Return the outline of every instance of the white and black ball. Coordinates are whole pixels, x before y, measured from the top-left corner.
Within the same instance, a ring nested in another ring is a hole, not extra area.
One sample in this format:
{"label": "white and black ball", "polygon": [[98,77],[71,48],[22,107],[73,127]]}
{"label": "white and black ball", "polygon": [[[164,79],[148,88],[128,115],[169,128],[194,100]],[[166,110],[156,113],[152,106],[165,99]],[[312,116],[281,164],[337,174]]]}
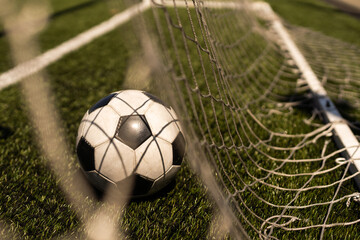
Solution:
{"label": "white and black ball", "polygon": [[135,90],[126,90],[113,93],[102,99],[90,108],[85,114],[79,126],[76,147],[77,154],[81,167],[91,184],[103,192],[108,185],[112,184],[120,189],[122,185],[134,180],[133,196],[145,196],[157,192],[173,180],[181,165],[185,151],[185,139],[177,116],[173,109],[154,96],[146,92]]}

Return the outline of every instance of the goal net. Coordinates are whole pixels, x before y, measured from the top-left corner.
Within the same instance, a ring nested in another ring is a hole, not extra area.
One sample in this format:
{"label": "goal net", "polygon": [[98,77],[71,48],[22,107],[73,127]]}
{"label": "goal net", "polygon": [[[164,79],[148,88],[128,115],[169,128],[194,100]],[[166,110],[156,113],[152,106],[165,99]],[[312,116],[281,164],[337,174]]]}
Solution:
{"label": "goal net", "polygon": [[[359,212],[360,192],[355,183],[360,174],[356,171],[349,171],[356,159],[343,157],[350,147],[337,147],[333,139],[336,123],[326,123],[323,110],[317,107],[316,95],[310,87],[306,78],[273,24],[273,18],[251,1],[194,1],[145,0],[140,3],[131,3],[127,13],[131,18],[143,11],[142,17],[135,20],[133,25],[145,53],[145,61],[133,66],[129,74],[154,79],[151,83],[137,82],[139,88],[150,88],[170,103],[181,116],[187,140],[187,163],[203,182],[215,208],[214,217],[207,236],[216,238],[287,239],[313,238],[328,239],[335,235],[350,239],[359,238]],[[46,73],[28,72],[21,86],[28,104],[29,114],[38,137],[38,141],[58,180],[62,190],[86,228],[87,237],[96,239],[105,236],[111,239],[117,238],[118,218],[123,214],[122,208],[129,199],[119,198],[112,192],[105,195],[103,204],[93,202],[87,198],[92,192],[79,174],[74,171],[74,157],[65,142],[67,138],[61,129],[49,89]],[[286,28],[329,96],[344,117],[340,122],[349,125],[356,138],[360,139],[360,51],[358,47],[310,30],[286,24]],[[29,19],[41,23],[23,31],[9,31],[9,40],[16,65],[32,59],[39,54],[36,35],[48,17],[47,9],[35,8],[18,13],[16,9],[0,10],[5,30],[14,29]],[[45,61],[54,62],[70,51],[63,47],[61,54]],[[72,51],[82,46],[73,40]],[[47,66],[44,59],[39,58],[42,65],[38,70]],[[86,42],[90,42],[88,35],[82,35]],[[119,3],[114,0],[108,6],[114,6]],[[62,156],[69,158],[71,162],[63,161]],[[194,204],[191,210],[200,211]],[[19,75],[30,70],[26,67]],[[9,5],[9,0],[0,0]],[[127,226],[124,220],[121,226]]]}
{"label": "goal net", "polygon": [[[351,161],[341,156],[346,149],[338,149],[332,140],[334,123],[323,123],[322,110],[316,108],[315,96],[282,40],[272,26],[272,20],[261,17],[255,13],[251,2],[243,1],[237,2],[191,1],[156,1],[153,8],[157,30],[166,68],[175,85],[177,106],[185,113],[184,121],[198,137],[198,145],[189,139],[189,162],[203,178],[218,205],[222,207],[230,222],[230,232],[237,237],[245,231],[250,238],[273,239],[296,238],[327,238],[345,231],[352,238],[356,238],[359,219],[357,209],[360,196],[353,180],[358,172],[348,173]],[[287,25],[289,31],[323,85],[355,133],[359,130],[359,51],[357,47],[306,29]],[[207,163],[211,166],[213,175],[223,194],[218,194],[209,174],[204,173]],[[199,151],[191,146],[201,146],[206,157],[191,153]]]}

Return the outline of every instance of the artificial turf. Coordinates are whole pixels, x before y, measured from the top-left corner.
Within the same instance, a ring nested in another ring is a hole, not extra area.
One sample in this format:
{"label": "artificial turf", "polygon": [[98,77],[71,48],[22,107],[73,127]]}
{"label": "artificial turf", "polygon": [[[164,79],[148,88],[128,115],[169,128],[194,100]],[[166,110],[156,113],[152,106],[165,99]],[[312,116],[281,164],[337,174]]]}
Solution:
{"label": "artificial turf", "polygon": [[[15,85],[4,89],[1,93],[1,109],[5,114],[1,114],[1,153],[0,161],[1,176],[0,180],[1,192],[0,203],[1,218],[21,237],[25,239],[46,239],[78,231],[79,223],[75,214],[59,188],[51,170],[47,168],[44,160],[37,149],[19,87]],[[58,109],[61,114],[67,138],[73,150],[78,126],[82,116],[91,105],[110,92],[121,90],[127,69],[132,56],[128,49],[136,49],[134,41],[135,36],[128,24],[69,55],[47,69]],[[172,188],[168,189],[168,193],[143,201],[131,202],[125,214],[123,224],[127,235],[135,239],[144,238],[163,238],[170,237],[179,238],[186,236],[200,238],[206,234],[208,225],[212,216],[212,210],[203,187],[185,164]],[[40,44],[43,50],[53,47],[110,16],[107,3],[98,1],[95,4],[64,13],[61,17],[54,17],[49,23],[49,28],[40,35]],[[1,59],[4,70],[10,65],[9,59]],[[72,5],[72,1],[68,1],[67,7]],[[7,45],[3,51],[8,53]],[[66,4],[62,3],[61,9]],[[3,36],[1,40],[5,41]]]}
{"label": "artificial turf", "polygon": [[[46,239],[59,236],[65,233],[79,232],[80,223],[58,186],[57,181],[38,151],[19,87],[15,85],[0,91],[0,171],[0,218],[10,225],[13,231],[18,233],[23,239]],[[82,116],[89,107],[99,99],[111,92],[122,89],[127,70],[139,44],[136,39],[137,35],[132,30],[132,24],[128,23],[60,60],[46,69],[48,74],[56,101],[63,123],[69,145],[74,149],[77,128]],[[129,238],[138,239],[191,239],[206,238],[213,215],[213,205],[206,194],[205,188],[185,163],[174,184],[163,193],[152,198],[130,202],[122,221],[122,226]],[[98,1],[53,1],[54,13],[46,30],[40,35],[39,40],[42,52],[53,47],[111,16],[111,8],[115,12],[122,9],[124,5],[112,5],[108,2]],[[346,41],[359,44],[360,31],[351,32],[359,26],[353,18],[335,10],[327,5],[314,0],[298,1],[269,1],[277,11],[291,23],[310,27]],[[274,117],[263,121],[276,129],[283,129],[287,126],[294,127],[289,131],[298,132],[307,130],[294,128],[297,123],[299,128],[305,126],[300,122],[311,113],[299,110],[282,124],[285,119]],[[0,60],[0,71],[4,71],[13,66],[4,34],[0,38],[0,52],[3,56]],[[339,227],[328,231],[326,237],[336,239],[338,235],[343,239],[356,237],[356,226],[343,229]],[[319,231],[314,231],[298,233],[290,232],[277,236],[281,238],[305,237],[309,239],[319,236]],[[251,206],[267,215],[275,214],[250,196],[246,196]],[[337,20],[331,27],[316,19],[322,17],[318,6],[324,8],[328,18]],[[302,150],[296,158],[305,158],[311,155],[318,155],[320,148]],[[276,191],[264,187],[263,192],[267,194],[270,201],[275,201]],[[320,192],[316,192],[311,196],[301,196],[301,200],[316,197]],[[341,211],[356,212],[353,205],[348,209],[337,209]],[[224,160],[225,168],[232,169],[231,163]],[[279,201],[286,201],[292,196],[283,196]],[[202,78],[200,66],[198,64],[198,78]],[[318,214],[314,212],[307,212],[308,217]],[[301,17],[301,12],[307,14],[307,20]],[[325,190],[331,195],[334,189],[330,188]],[[272,182],[287,181],[274,178]],[[180,12],[185,20],[187,12]],[[259,224],[256,219],[249,219],[255,224]],[[187,56],[182,52],[182,62]],[[351,183],[344,191],[352,189]],[[250,230],[250,237],[257,237]],[[256,170],[253,165],[251,170],[256,174]],[[229,177],[236,179],[236,173]],[[212,103],[204,101],[209,107]],[[195,48],[191,53],[196,56]],[[225,119],[221,125],[225,128]],[[287,144],[280,141],[275,144]],[[259,128],[258,135],[263,134]],[[189,26],[184,27],[190,32]],[[236,188],[242,188],[240,183]],[[329,177],[328,182],[334,180]],[[332,144],[331,149],[336,149]],[[261,188],[260,185],[253,188]],[[290,82],[295,80],[291,77]],[[292,169],[290,165],[288,171]],[[241,173],[241,169],[236,170]]]}
{"label": "artificial turf", "polygon": [[264,0],[271,5],[275,12],[276,12],[288,23],[308,28],[325,34],[326,35],[360,46],[360,27],[359,18],[352,16],[321,0],[295,0],[291,1],[281,0]]}

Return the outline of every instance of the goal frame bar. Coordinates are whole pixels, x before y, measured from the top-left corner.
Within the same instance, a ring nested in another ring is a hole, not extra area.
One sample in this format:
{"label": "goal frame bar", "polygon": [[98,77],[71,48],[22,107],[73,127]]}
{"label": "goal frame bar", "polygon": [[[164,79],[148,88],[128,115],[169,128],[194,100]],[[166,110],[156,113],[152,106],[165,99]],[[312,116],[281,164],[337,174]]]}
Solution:
{"label": "goal frame bar", "polygon": [[358,173],[360,170],[360,144],[356,137],[345,120],[342,116],[329,96],[304,56],[301,52],[284,26],[279,18],[268,3],[262,2],[256,2],[252,4],[255,11],[260,11],[266,18],[270,19],[273,28],[281,39],[284,44],[284,46],[299,69],[304,79],[312,92],[314,98],[318,109],[321,113],[325,122],[331,124],[333,128],[332,131],[334,141],[339,149],[345,149],[341,153],[344,158],[350,162],[350,166],[349,168],[350,174],[354,174],[354,180],[359,190],[360,188],[360,177]]}

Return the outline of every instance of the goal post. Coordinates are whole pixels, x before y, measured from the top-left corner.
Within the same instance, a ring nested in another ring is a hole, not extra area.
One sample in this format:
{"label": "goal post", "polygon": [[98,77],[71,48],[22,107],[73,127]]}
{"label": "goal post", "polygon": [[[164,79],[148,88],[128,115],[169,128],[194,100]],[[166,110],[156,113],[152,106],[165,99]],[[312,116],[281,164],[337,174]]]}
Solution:
{"label": "goal post", "polygon": [[355,175],[354,180],[359,190],[360,190],[360,178],[359,174],[360,166],[360,144],[356,137],[348,125],[347,122],[341,115],[332,101],[328,96],[326,91],[307,61],[280,20],[273,11],[269,4],[262,2],[257,2],[253,4],[255,10],[264,14],[266,19],[271,19],[272,26],[282,41],[292,58],[294,60],[307,84],[311,90],[317,106],[322,114],[326,123],[331,123],[333,127],[333,138],[339,149],[344,149],[342,154],[347,161],[351,164],[349,169],[351,173]]}

